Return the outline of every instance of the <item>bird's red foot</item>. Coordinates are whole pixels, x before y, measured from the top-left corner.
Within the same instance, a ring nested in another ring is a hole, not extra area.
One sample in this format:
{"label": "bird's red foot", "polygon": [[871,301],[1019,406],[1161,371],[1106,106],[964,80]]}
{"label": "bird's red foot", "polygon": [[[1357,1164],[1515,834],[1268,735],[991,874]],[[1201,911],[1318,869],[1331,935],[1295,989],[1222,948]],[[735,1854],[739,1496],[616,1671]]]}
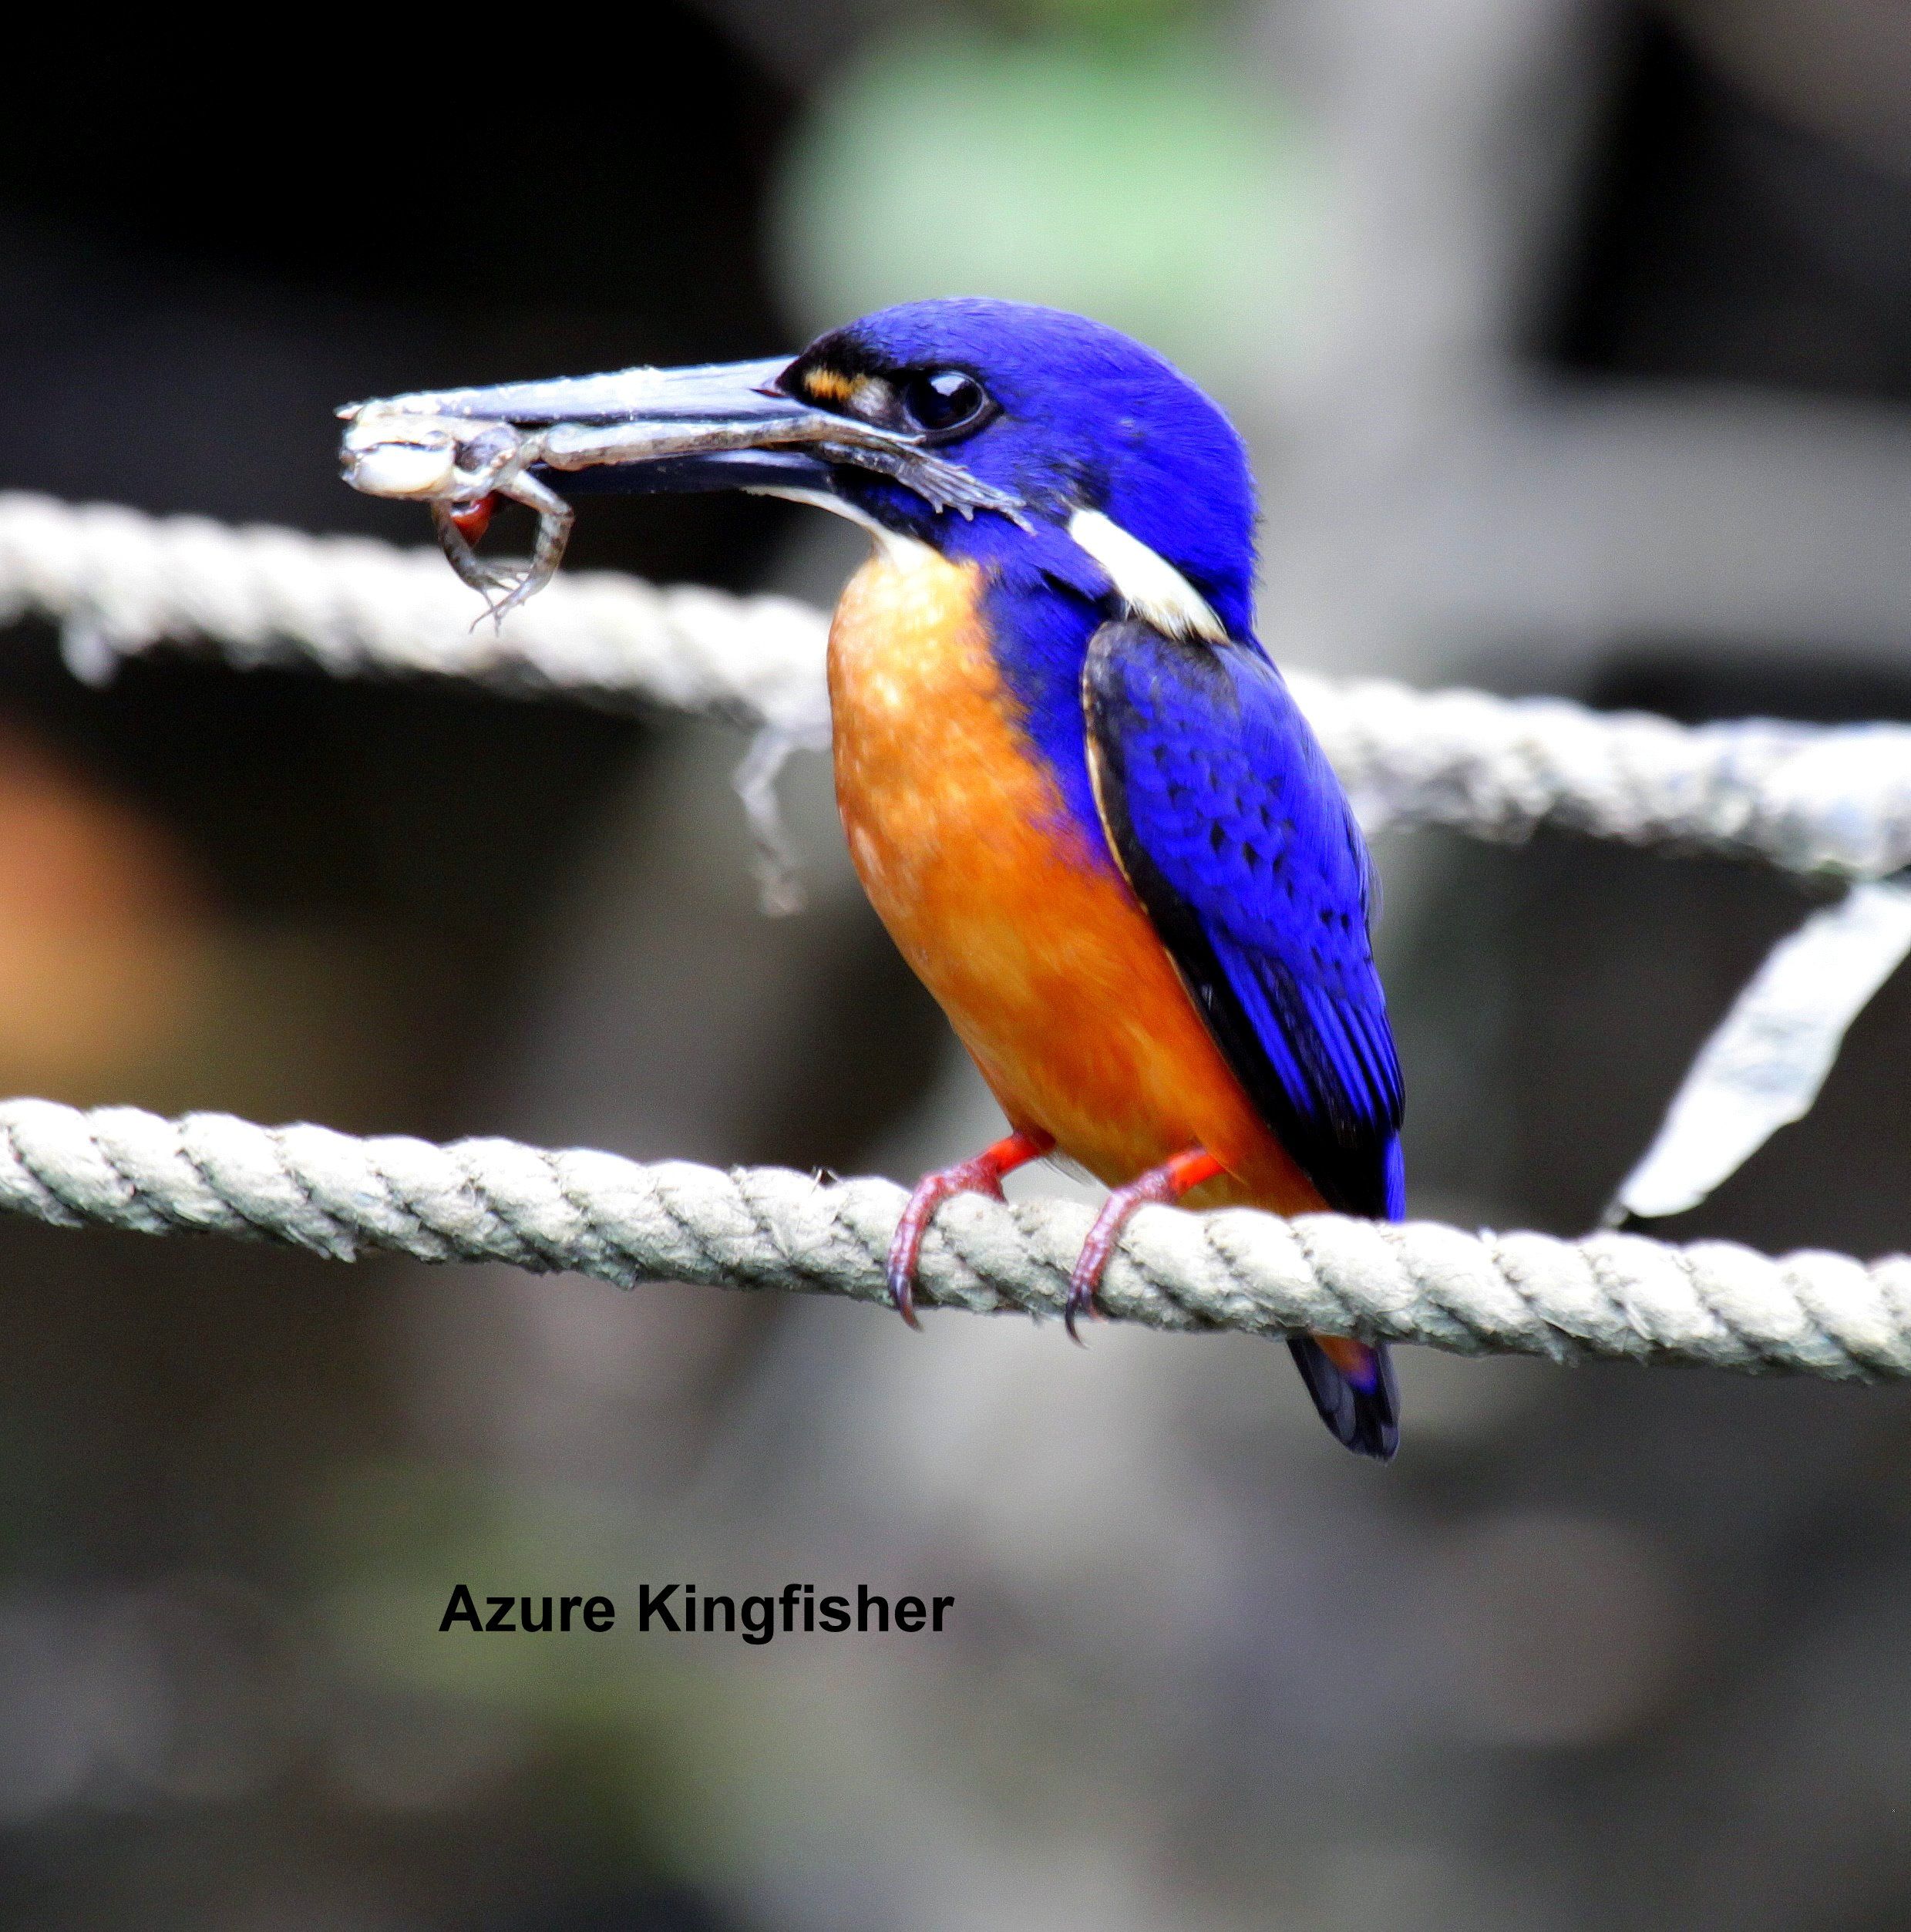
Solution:
{"label": "bird's red foot", "polygon": [[914,1285],[924,1238],[937,1208],[953,1195],[973,1192],[1003,1200],[1002,1177],[1051,1151],[1055,1144],[1052,1136],[1038,1131],[1017,1131],[973,1157],[926,1176],[915,1186],[900,1219],[890,1250],[887,1273],[888,1291],[896,1310],[912,1328],[920,1328],[914,1308]]}
{"label": "bird's red foot", "polygon": [[1110,1193],[1090,1231],[1072,1271],[1065,1311],[1065,1322],[1071,1339],[1081,1342],[1077,1324],[1082,1313],[1096,1314],[1095,1296],[1124,1226],[1138,1208],[1145,1204],[1171,1204],[1222,1171],[1222,1163],[1197,1147],[1179,1154]]}

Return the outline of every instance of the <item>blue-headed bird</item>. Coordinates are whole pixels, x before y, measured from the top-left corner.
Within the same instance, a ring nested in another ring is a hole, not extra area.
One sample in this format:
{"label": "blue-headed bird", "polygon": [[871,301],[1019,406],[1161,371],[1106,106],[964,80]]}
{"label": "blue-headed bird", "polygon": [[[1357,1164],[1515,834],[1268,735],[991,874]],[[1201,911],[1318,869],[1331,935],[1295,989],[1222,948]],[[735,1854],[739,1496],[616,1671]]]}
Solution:
{"label": "blue-headed bird", "polygon": [[[948,1018],[1008,1118],[1004,1138],[917,1184],[897,1231],[887,1275],[895,1306],[910,1321],[920,1247],[938,1205],[962,1190],[1001,1196],[1004,1175],[1051,1153],[1069,1157],[1112,1190],[1075,1266],[1067,1304],[1070,1331],[1093,1298],[1125,1220],[1144,1202],[1401,1217],[1402,1081],[1369,937],[1374,879],[1361,832],[1320,745],[1253,630],[1256,504],[1245,447],[1220,409],[1159,356],[1114,330],[1075,315],[1004,301],[947,298],[891,308],[824,335],[795,359],[448,392],[362,407],[347,443],[348,474],[375,490],[395,413],[450,424],[437,492],[441,533],[472,581],[494,584],[459,535],[481,524],[496,487],[559,517],[580,490],[744,488],[821,504],[868,527],[873,551],[844,591],[829,634],[829,675],[837,798],[853,861],[876,912]],[[1384,1460],[1398,1448],[1398,1395],[1385,1346],[1317,1335],[1290,1343],[1309,1392],[1333,1433],[1351,1449]],[[426,494],[416,464],[388,494]]]}

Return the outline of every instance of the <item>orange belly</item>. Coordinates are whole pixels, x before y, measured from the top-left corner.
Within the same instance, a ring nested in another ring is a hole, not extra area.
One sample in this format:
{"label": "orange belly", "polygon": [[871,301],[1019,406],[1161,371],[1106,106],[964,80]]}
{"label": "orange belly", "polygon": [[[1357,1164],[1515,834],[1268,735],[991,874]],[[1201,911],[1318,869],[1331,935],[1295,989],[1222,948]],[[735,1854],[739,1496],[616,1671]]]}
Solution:
{"label": "orange belly", "polygon": [[1291,1213],[1319,1207],[1321,1198],[1280,1147],[1211,1040],[1166,951],[1099,840],[1071,822],[1056,787],[1019,728],[976,611],[977,574],[920,545],[881,548],[846,587],[830,634],[829,666],[837,797],[853,859],[866,892],[902,952],[940,1003],[1014,1126],[1048,1132],[1061,1150],[1108,1184],[1119,1184],[1192,1146],[1206,1148],[1227,1171],[1194,1196],[1196,1202],[1238,1201]]}

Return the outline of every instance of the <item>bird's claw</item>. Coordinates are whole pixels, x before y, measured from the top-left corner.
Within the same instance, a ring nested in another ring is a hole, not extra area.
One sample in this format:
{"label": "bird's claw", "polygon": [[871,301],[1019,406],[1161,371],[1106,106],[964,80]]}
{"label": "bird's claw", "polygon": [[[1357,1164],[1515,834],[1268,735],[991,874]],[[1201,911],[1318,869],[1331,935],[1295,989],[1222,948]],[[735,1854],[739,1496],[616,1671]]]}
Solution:
{"label": "bird's claw", "polygon": [[924,1240],[937,1209],[947,1200],[960,1193],[977,1193],[1003,1201],[1002,1178],[1007,1173],[1048,1153],[1054,1146],[1052,1137],[1038,1131],[1018,1130],[973,1157],[924,1176],[911,1193],[892,1240],[887,1264],[887,1284],[891,1303],[908,1325],[920,1331],[920,1323],[914,1306],[914,1289]]}
{"label": "bird's claw", "polygon": [[1197,1148],[1175,1157],[1109,1193],[1075,1262],[1064,1305],[1064,1324],[1072,1341],[1085,1346],[1078,1324],[1083,1314],[1102,1318],[1096,1299],[1102,1279],[1128,1221],[1141,1207],[1151,1204],[1172,1204],[1222,1170],[1219,1160]]}
{"label": "bird's claw", "polygon": [[912,1192],[893,1240],[887,1266],[887,1284],[891,1303],[908,1326],[920,1331],[921,1324],[914,1306],[914,1287],[924,1240],[937,1210],[947,1200],[961,1193],[980,1193],[999,1200],[1004,1199],[1000,1173],[984,1153],[924,1176]]}
{"label": "bird's claw", "polygon": [[1085,1346],[1078,1324],[1083,1316],[1104,1318],[1096,1299],[1102,1281],[1127,1221],[1142,1205],[1171,1201],[1174,1197],[1165,1179],[1165,1170],[1156,1170],[1132,1183],[1112,1191],[1098,1214],[1072,1268],[1064,1306],[1063,1321],[1068,1336],[1078,1346]]}

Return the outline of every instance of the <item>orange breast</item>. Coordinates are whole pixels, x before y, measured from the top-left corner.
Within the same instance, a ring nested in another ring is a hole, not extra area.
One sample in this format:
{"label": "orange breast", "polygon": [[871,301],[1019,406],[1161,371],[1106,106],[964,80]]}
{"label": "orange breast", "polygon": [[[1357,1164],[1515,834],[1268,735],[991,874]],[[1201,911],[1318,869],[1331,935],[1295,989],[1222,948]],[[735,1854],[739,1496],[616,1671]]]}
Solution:
{"label": "orange breast", "polygon": [[977,574],[920,545],[880,549],[846,588],[831,631],[829,665],[837,796],[853,861],[872,902],[910,963],[940,1002],[1014,1126],[1048,1131],[1063,1151],[1110,1185],[1125,1180],[1193,1145],[1206,1148],[1229,1171],[1196,1197],[1303,1212],[1321,1198],[1281,1149],[1210,1038],[1164,947],[1098,840],[1070,822],[1057,789],[1018,724],[976,610]]}

